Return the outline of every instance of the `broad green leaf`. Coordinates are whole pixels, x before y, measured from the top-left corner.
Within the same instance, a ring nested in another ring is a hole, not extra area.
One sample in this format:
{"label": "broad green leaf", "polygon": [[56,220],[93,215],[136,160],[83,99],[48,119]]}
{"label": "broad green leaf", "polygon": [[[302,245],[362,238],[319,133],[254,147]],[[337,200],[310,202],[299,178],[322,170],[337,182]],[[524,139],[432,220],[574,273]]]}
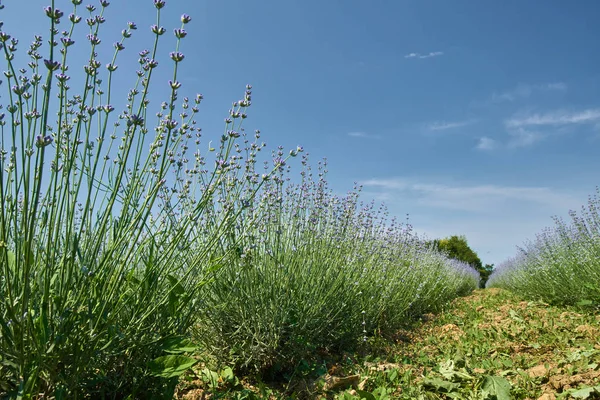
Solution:
{"label": "broad green leaf", "polygon": [[163,341],[162,348],[164,352],[177,354],[175,353],[194,352],[198,347],[190,340],[184,337],[179,336],[177,337],[172,337],[167,339]]}
{"label": "broad green leaf", "polygon": [[179,376],[189,369],[198,362],[196,359],[181,355],[168,355],[156,358],[148,363],[148,367],[152,375],[167,378],[175,377]]}
{"label": "broad green leaf", "polygon": [[590,398],[591,395],[595,394],[600,393],[600,386],[597,386],[593,387],[588,387],[579,389],[569,394],[575,398],[586,399]]}
{"label": "broad green leaf", "polygon": [[203,381],[208,384],[211,388],[216,388],[218,385],[219,379],[219,375],[215,372],[207,368],[204,368],[201,372],[201,376]]}
{"label": "broad green leaf", "polygon": [[511,394],[510,396],[511,387],[510,383],[506,379],[502,377],[496,376],[486,376],[483,382],[482,387],[482,393],[485,399],[489,398],[499,400],[511,400]]}
{"label": "broad green leaf", "polygon": [[439,392],[450,392],[459,388],[460,384],[447,381],[443,380],[439,378],[428,378],[423,381],[423,385],[427,388],[431,388]]}
{"label": "broad green leaf", "polygon": [[445,378],[452,381],[457,381],[468,380],[475,379],[463,368],[457,370],[455,367],[455,361],[451,360],[447,360],[447,361],[439,365],[439,370],[440,374]]}
{"label": "broad green leaf", "polygon": [[357,390],[356,392],[358,395],[360,399],[373,400],[377,400],[375,396],[371,393],[367,391]]}
{"label": "broad green leaf", "polygon": [[231,367],[225,367],[221,372],[221,376],[224,381],[227,382],[231,384],[236,383],[236,378]]}

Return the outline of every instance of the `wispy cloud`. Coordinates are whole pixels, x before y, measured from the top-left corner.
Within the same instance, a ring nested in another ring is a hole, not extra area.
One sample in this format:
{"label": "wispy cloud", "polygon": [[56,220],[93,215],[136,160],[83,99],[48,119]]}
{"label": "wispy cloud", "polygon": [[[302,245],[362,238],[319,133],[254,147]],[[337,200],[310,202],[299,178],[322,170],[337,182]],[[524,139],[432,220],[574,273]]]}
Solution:
{"label": "wispy cloud", "polygon": [[365,132],[357,131],[353,131],[355,132],[351,132],[347,133],[348,136],[356,138],[365,138],[376,139],[380,138],[380,136],[375,134],[370,134]]}
{"label": "wispy cloud", "polygon": [[532,145],[544,139],[546,136],[537,131],[533,131],[521,127],[509,131],[510,138],[507,144],[507,148],[514,148],[527,147]]}
{"label": "wispy cloud", "polygon": [[538,126],[556,126],[578,124],[588,124],[600,122],[600,108],[596,109],[590,109],[572,112],[561,110],[540,114],[539,113],[521,116],[515,116],[505,121],[506,128],[514,128]]}
{"label": "wispy cloud", "polygon": [[558,90],[562,91],[567,90],[567,84],[563,82],[556,82],[554,83],[549,83],[542,85],[538,86],[542,89],[549,90]]}
{"label": "wispy cloud", "polygon": [[476,147],[478,150],[482,150],[487,151],[496,149],[498,145],[497,141],[488,137],[480,137],[478,143]]}
{"label": "wispy cloud", "polygon": [[566,83],[562,82],[550,82],[552,83],[536,84],[519,84],[514,88],[499,93],[495,92],[491,95],[490,102],[493,103],[510,102],[529,97],[536,91],[565,91],[568,87]]}
{"label": "wispy cloud", "polygon": [[422,59],[440,56],[442,56],[444,53],[440,51],[436,51],[434,52],[430,52],[426,54],[414,53],[409,53],[403,57],[408,59],[411,58]]}
{"label": "wispy cloud", "polygon": [[499,208],[511,208],[511,202],[525,202],[538,206],[569,207],[574,205],[574,197],[570,194],[561,193],[546,187],[529,187],[507,186],[489,184],[475,185],[452,185],[432,183],[418,183],[408,178],[380,178],[363,181],[362,185],[368,188],[377,189],[384,193],[386,197],[392,198],[401,196],[400,194],[417,198],[418,203],[423,206],[438,208],[451,209],[475,212],[497,212]]}
{"label": "wispy cloud", "polygon": [[448,122],[444,121],[440,122],[434,122],[428,125],[427,129],[431,131],[440,131],[458,128],[473,124],[476,121],[472,120],[468,120],[466,121],[462,121]]}

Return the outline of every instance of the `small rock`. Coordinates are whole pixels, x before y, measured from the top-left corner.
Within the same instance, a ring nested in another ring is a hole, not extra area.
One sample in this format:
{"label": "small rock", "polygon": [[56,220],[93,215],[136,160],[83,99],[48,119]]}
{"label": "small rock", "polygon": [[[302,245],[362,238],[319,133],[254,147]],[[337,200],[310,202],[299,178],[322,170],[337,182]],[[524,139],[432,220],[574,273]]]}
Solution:
{"label": "small rock", "polygon": [[547,371],[546,367],[542,364],[535,366],[527,370],[528,373],[531,378],[534,378],[546,376],[548,371]]}
{"label": "small rock", "polygon": [[324,390],[340,390],[345,389],[351,387],[356,387],[360,380],[360,375],[353,375],[345,377],[338,377],[327,375],[325,378]]}
{"label": "small rock", "polygon": [[538,400],[556,400],[556,396],[552,393],[544,393],[542,396],[537,399]]}
{"label": "small rock", "polygon": [[364,391],[366,384],[369,379],[370,378],[366,377],[358,384],[358,390]]}

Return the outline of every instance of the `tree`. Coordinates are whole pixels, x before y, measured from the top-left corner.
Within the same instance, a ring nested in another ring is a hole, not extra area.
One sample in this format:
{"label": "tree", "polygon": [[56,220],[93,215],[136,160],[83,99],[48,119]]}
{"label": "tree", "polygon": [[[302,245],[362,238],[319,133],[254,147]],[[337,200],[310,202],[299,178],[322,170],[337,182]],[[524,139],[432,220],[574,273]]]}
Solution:
{"label": "tree", "polygon": [[484,266],[481,261],[476,252],[469,247],[466,237],[464,236],[453,235],[449,237],[441,239],[437,239],[433,241],[433,245],[439,250],[447,254],[451,258],[465,262],[474,267],[479,273],[481,277],[480,287],[484,287],[487,280],[493,269],[493,264],[487,264]]}

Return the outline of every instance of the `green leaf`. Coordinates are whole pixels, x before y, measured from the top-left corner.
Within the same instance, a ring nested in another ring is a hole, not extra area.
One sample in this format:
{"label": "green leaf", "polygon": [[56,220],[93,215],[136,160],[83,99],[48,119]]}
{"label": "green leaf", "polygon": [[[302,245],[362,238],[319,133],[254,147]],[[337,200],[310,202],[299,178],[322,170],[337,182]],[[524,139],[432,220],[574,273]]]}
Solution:
{"label": "green leaf", "polygon": [[377,400],[373,394],[367,391],[357,390],[356,392],[360,398],[360,399],[373,400]]}
{"label": "green leaf", "polygon": [[208,384],[211,388],[215,388],[218,386],[219,380],[219,375],[215,372],[207,368],[204,368],[201,372],[201,376],[203,381]]}
{"label": "green leaf", "polygon": [[585,299],[583,300],[582,300],[575,304],[578,306],[586,306],[593,305],[593,301]]}
{"label": "green leaf", "polygon": [[456,382],[454,381],[470,380],[475,379],[463,368],[456,370],[455,367],[455,361],[451,360],[447,360],[447,361],[440,364],[439,369],[440,374],[444,376],[447,379]]}
{"label": "green leaf", "polygon": [[189,369],[198,362],[196,359],[181,355],[169,355],[156,358],[148,363],[148,367],[152,375],[155,376],[167,378],[175,377],[179,376]]}
{"label": "green leaf", "polygon": [[443,379],[437,378],[428,378],[423,381],[423,385],[427,388],[431,388],[439,392],[445,392],[447,393],[457,389],[460,387],[460,384],[442,380]]}
{"label": "green leaf", "polygon": [[221,372],[221,378],[226,382],[232,384],[237,384],[236,376],[234,374],[232,368],[228,367],[225,367]]}
{"label": "green leaf", "polygon": [[190,340],[184,337],[177,336],[166,339],[162,342],[162,349],[164,352],[178,354],[176,353],[194,352],[198,347]]}
{"label": "green leaf", "polygon": [[483,382],[482,387],[482,393],[485,399],[489,398],[499,400],[511,400],[510,389],[511,391],[511,385],[505,378],[497,376],[486,376]]}
{"label": "green leaf", "polygon": [[569,394],[575,398],[588,399],[593,394],[600,393],[600,386],[597,386],[593,387],[588,387],[580,389],[577,390]]}

